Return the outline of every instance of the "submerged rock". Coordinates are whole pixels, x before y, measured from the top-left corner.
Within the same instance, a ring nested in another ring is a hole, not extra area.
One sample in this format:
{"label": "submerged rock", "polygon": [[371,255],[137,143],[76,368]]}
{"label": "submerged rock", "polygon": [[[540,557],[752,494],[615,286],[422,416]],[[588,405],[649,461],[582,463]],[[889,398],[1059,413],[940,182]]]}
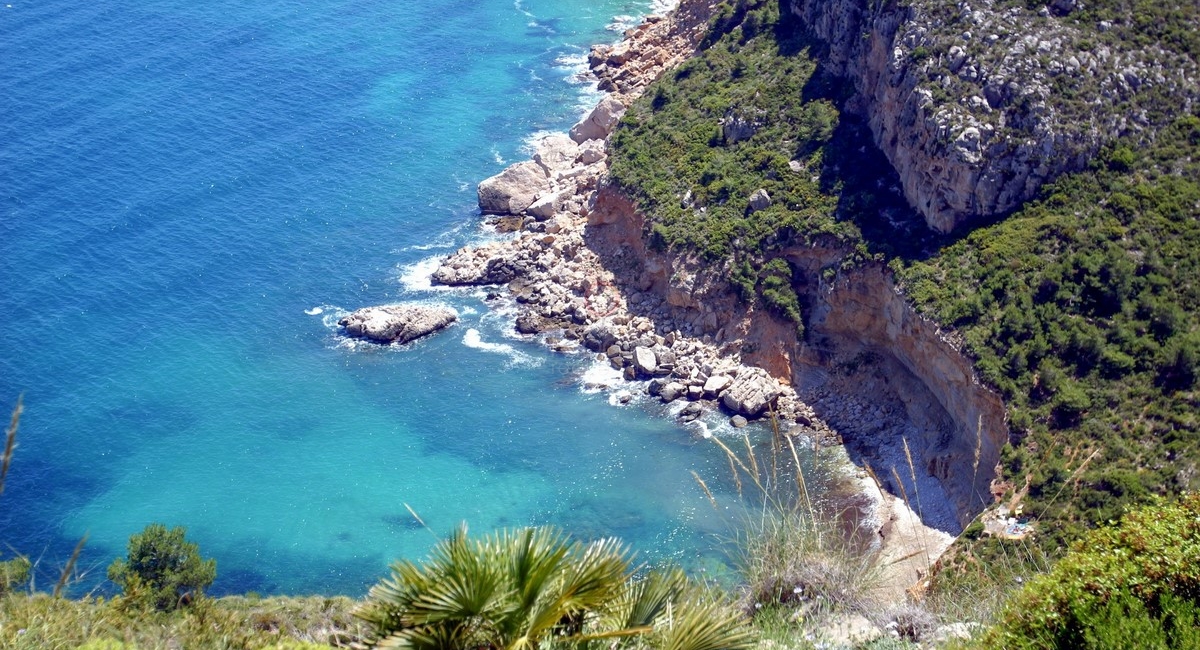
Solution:
{"label": "submerged rock", "polygon": [[355,311],[339,320],[338,324],[352,337],[361,338],[380,343],[406,343],[445,328],[457,320],[457,313],[451,308],[444,305],[436,305],[406,303],[363,308]]}

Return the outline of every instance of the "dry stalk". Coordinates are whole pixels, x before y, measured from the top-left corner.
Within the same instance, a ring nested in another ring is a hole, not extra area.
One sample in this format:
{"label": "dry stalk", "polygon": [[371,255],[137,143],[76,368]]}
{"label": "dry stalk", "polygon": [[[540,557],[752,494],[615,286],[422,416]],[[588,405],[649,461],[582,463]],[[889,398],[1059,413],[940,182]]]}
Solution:
{"label": "dry stalk", "polygon": [[976,436],[976,445],[974,450],[973,463],[973,474],[971,483],[972,489],[986,506],[987,500],[975,490],[976,481],[978,476],[978,470],[981,459],[982,435],[982,412],[978,417],[977,421]]}
{"label": "dry stalk", "polygon": [[714,510],[719,510],[717,502],[705,482],[696,471],[692,470],[691,473],[698,484],[699,484]]}
{"label": "dry stalk", "polygon": [[[915,512],[911,507],[911,503],[899,474],[894,465],[891,469],[893,475],[901,492],[902,497],[909,515],[910,521],[913,527],[914,534],[917,534],[918,528]],[[931,562],[925,541],[924,536],[918,534],[925,557],[927,567]]]}
{"label": "dry stalk", "polygon": [[906,438],[902,437],[902,441],[908,467],[910,470],[910,476],[914,485],[914,494],[918,505],[917,514],[923,517],[923,507],[919,493],[918,483],[915,471],[915,465],[911,453],[909,445]]}
{"label": "dry stalk", "polygon": [[886,496],[882,487],[882,483],[869,463],[864,461],[864,467],[868,475],[872,480],[880,496],[881,503],[886,503]]}
{"label": "dry stalk", "polygon": [[729,463],[731,475],[735,483],[739,498],[743,497],[743,491],[742,484],[738,470],[734,463],[734,460],[732,456],[727,455],[727,459]]}
{"label": "dry stalk", "polygon": [[793,442],[789,436],[786,440],[795,464],[797,484],[801,496],[804,501],[809,512],[810,519],[814,525],[817,521],[814,508],[808,491],[801,464]]}
{"label": "dry stalk", "polygon": [[[1099,455],[1101,449],[1096,449],[1073,471],[1071,475],[1062,485],[1059,490],[1047,505],[1046,508],[1048,510],[1062,493],[1066,486],[1076,481],[1081,474],[1095,457]],[[1028,476],[1027,478],[1026,492],[1028,490]]]}
{"label": "dry stalk", "polygon": [[760,491],[766,493],[757,472],[753,471],[716,436],[712,436],[710,439],[719,446],[727,455],[732,463],[734,463],[750,476]]}
{"label": "dry stalk", "polygon": [[750,461],[754,476],[758,478],[760,471],[756,457],[754,453],[752,445],[750,441],[748,433],[743,435],[744,443],[748,453],[748,457]]}
{"label": "dry stalk", "polygon": [[782,446],[780,442],[781,438],[781,434],[779,428],[776,414],[772,407],[769,411],[772,431],[772,443],[771,447],[772,455],[772,466],[771,477],[779,477],[779,467],[778,460],[779,450]]}
{"label": "dry stalk", "polygon": [[60,597],[62,590],[67,584],[74,570],[76,564],[89,535],[86,532],[75,547],[72,554],[65,566],[53,591],[53,597],[56,598]]}
{"label": "dry stalk", "polygon": [[405,502],[402,503],[414,519],[436,539],[440,540],[437,535],[423,520],[411,506]]}
{"label": "dry stalk", "polygon": [[18,396],[17,403],[12,412],[10,424],[6,431],[6,441],[2,459],[0,459],[0,494],[3,494],[6,476],[9,470],[11,461],[16,444],[16,436],[19,424],[20,417],[23,411],[23,394]]}

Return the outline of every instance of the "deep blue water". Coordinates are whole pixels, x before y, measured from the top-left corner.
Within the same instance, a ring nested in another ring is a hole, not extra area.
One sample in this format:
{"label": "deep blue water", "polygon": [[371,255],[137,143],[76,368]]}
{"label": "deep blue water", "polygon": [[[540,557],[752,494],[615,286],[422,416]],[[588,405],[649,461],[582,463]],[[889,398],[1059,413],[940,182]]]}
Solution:
{"label": "deep blue water", "polygon": [[[0,8],[0,408],[26,395],[17,453],[0,507],[0,547],[42,557],[40,583],[51,581],[78,537],[91,534],[82,564],[92,585],[132,533],[153,521],[185,526],[204,554],[218,558],[217,591],[363,593],[397,556],[417,557],[462,520],[475,530],[554,522],[583,538],[619,534],[650,559],[673,559],[693,568],[715,564],[728,515],[713,511],[689,472],[700,472],[724,503],[733,501],[721,455],[646,405],[613,407],[605,394],[580,390],[587,358],[557,356],[511,335],[508,317],[487,308],[476,291],[429,291],[420,281],[434,257],[481,236],[474,184],[523,156],[522,145],[534,132],[569,128],[589,100],[588,88],[573,79],[589,43],[614,40],[613,16],[646,13],[649,0],[504,0],[396,2],[349,0],[15,2]],[[403,299],[443,299],[459,309],[464,319],[448,331],[402,350],[347,345],[332,326],[341,310]],[[407,503],[430,527],[415,525]]]}

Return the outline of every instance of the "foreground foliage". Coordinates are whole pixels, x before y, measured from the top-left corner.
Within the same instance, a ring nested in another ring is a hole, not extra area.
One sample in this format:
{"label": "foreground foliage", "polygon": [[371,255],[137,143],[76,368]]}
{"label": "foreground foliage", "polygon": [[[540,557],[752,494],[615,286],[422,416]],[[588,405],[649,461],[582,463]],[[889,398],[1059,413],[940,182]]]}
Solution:
{"label": "foreground foliage", "polygon": [[1037,577],[1008,605],[999,624],[982,641],[982,647],[1027,648],[1200,648],[1200,495],[1194,493],[1173,504],[1148,506],[1130,512],[1119,524],[1091,532],[1047,574]]}
{"label": "foreground foliage", "polygon": [[586,544],[571,541],[554,528],[530,528],[501,532],[478,539],[469,539],[464,527],[435,547],[426,563],[419,565],[405,559],[394,564],[392,577],[372,588],[366,605],[358,614],[373,627],[375,647],[434,649],[468,648],[507,649],[568,646],[597,647],[664,648],[675,650],[711,650],[749,648],[752,637],[737,613],[692,583],[678,570],[634,575],[630,551],[613,539]]}
{"label": "foreground foliage", "polygon": [[281,650],[318,650],[351,642],[364,631],[351,614],[356,602],[346,597],[270,598],[232,597],[200,600],[187,608],[170,612],[162,612],[133,607],[119,597],[110,601],[95,598],[69,599],[52,597],[46,594],[13,593],[0,597],[0,647],[15,650],[74,650],[81,647],[93,650],[153,650],[171,648],[234,650],[273,648]]}

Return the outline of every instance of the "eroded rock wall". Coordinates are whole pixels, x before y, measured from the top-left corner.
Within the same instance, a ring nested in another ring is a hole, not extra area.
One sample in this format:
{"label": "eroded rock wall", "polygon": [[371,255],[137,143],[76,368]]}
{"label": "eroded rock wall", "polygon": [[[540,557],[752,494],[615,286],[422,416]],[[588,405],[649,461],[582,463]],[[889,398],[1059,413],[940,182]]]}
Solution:
{"label": "eroded rock wall", "polygon": [[829,47],[821,60],[831,73],[847,78],[857,92],[847,108],[867,116],[876,143],[898,171],[907,200],[935,231],[949,232],[967,220],[1002,215],[1035,196],[1041,186],[1064,173],[1082,169],[1104,144],[1124,135],[1147,139],[1174,116],[1192,111],[1199,97],[1196,61],[1156,45],[1133,48],[1103,26],[1083,26],[1065,17],[1077,4],[1072,0],[1053,3],[1056,11],[1036,10],[990,0],[957,0],[953,5],[928,1],[790,0],[791,10],[805,28]]}

